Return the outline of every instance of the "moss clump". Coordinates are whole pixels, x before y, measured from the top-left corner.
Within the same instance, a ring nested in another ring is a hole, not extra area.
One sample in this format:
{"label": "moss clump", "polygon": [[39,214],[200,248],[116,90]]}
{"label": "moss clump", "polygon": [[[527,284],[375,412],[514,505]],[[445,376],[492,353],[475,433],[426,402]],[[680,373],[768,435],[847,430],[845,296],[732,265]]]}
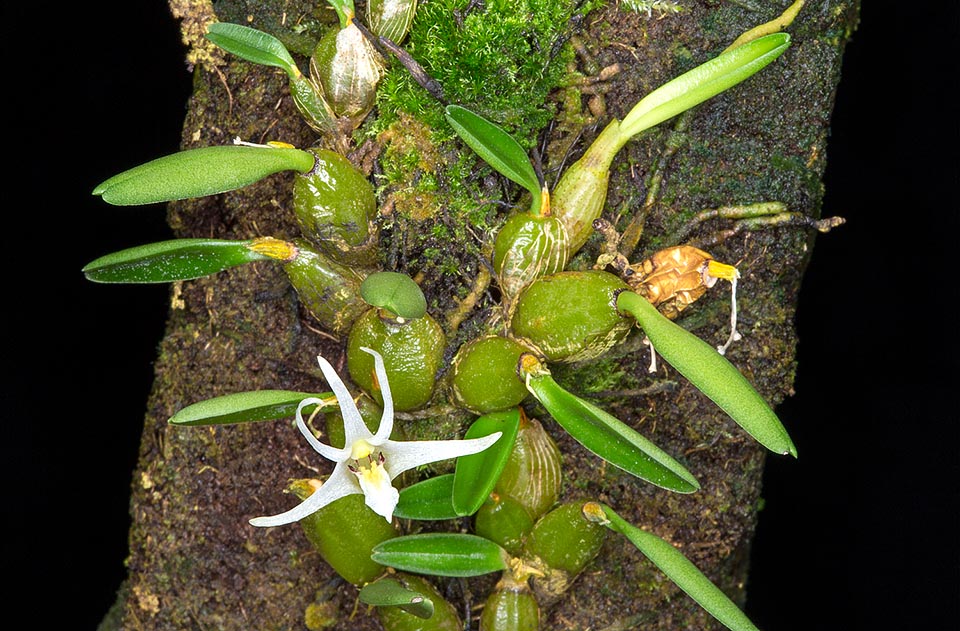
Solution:
{"label": "moss clump", "polygon": [[[405,46],[408,51],[443,88],[446,99],[470,108],[506,127],[524,146],[531,146],[536,134],[551,120],[553,113],[543,107],[547,94],[559,84],[565,72],[565,65],[574,53],[564,45],[572,17],[585,14],[595,3],[579,3],[573,0],[492,0],[471,9],[469,0],[438,0],[421,5]],[[382,82],[379,104],[382,116],[390,117],[401,111],[420,117],[437,129],[446,128],[442,121],[442,108],[414,82],[405,69],[395,65]]]}

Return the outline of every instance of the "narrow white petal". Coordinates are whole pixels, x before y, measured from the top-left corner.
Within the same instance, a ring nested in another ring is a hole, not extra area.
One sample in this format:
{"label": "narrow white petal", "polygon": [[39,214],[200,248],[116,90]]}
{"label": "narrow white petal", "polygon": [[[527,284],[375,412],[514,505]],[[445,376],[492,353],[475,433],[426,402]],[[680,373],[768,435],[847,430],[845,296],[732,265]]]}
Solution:
{"label": "narrow white petal", "polygon": [[369,440],[373,435],[367,428],[348,390],[330,363],[322,357],[318,356],[318,361],[325,378],[336,396],[344,423],[345,445],[349,445],[361,438]]}
{"label": "narrow white petal", "polygon": [[269,527],[283,525],[296,522],[320,509],[336,500],[348,495],[362,492],[353,475],[347,468],[345,464],[338,464],[329,478],[320,488],[297,506],[290,510],[274,516],[258,517],[250,520],[251,525],[258,527]]}
{"label": "narrow white petal", "polygon": [[303,400],[298,406],[296,413],[297,426],[312,448],[325,458],[335,462],[339,462],[346,459],[349,454],[349,450],[345,449],[338,449],[320,442],[313,434],[302,417],[302,409],[308,405],[324,403],[320,398],[311,397]]}
{"label": "narrow white petal", "polygon": [[381,446],[385,459],[384,465],[392,480],[405,471],[429,463],[456,457],[477,453],[489,447],[500,438],[503,432],[496,432],[488,436],[466,440],[419,441],[388,441]]}
{"label": "narrow white petal", "polygon": [[373,356],[375,363],[375,373],[380,387],[383,400],[383,405],[381,421],[372,444],[379,444],[389,438],[393,428],[393,419],[394,411],[391,392],[382,357],[379,353],[369,348],[363,347],[359,349]]}

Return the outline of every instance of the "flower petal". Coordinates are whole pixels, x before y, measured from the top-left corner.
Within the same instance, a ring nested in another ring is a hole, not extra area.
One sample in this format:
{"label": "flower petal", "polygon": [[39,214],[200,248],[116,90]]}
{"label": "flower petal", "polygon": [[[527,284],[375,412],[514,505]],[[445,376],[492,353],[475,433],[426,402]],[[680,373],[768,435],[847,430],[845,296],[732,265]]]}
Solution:
{"label": "flower petal", "polygon": [[369,466],[360,468],[356,473],[358,482],[364,494],[366,505],[378,514],[384,517],[388,522],[392,520],[393,512],[399,500],[399,491],[392,486],[390,477],[381,464],[374,463]]}
{"label": "flower petal", "polygon": [[487,436],[474,439],[464,440],[416,441],[386,441],[381,447],[385,457],[384,465],[392,480],[405,471],[424,464],[480,452],[490,446],[500,438],[503,432],[496,432]]}
{"label": "flower petal", "polygon": [[366,426],[350,393],[330,363],[322,357],[318,356],[318,361],[323,374],[337,399],[340,409],[344,424],[345,440],[345,445],[349,446],[358,439],[364,439],[369,440],[373,436]]}
{"label": "flower petal", "polygon": [[314,397],[310,397],[300,402],[296,411],[296,417],[297,425],[300,431],[314,450],[327,459],[336,462],[344,461],[349,455],[349,449],[338,449],[320,442],[313,434],[302,417],[302,409],[308,405],[317,404],[322,404],[323,400]]}
{"label": "flower petal", "polygon": [[393,420],[394,410],[391,392],[382,357],[379,353],[369,348],[364,347],[360,347],[361,350],[370,354],[374,357],[375,365],[375,372],[383,400],[383,405],[381,421],[372,444],[377,445],[388,439],[393,429]]}
{"label": "flower petal", "polygon": [[283,525],[296,522],[320,509],[336,500],[348,495],[362,492],[353,475],[347,468],[346,464],[338,463],[333,472],[325,483],[305,500],[292,509],[278,515],[263,517],[258,517],[250,520],[251,525],[258,527],[269,527]]}

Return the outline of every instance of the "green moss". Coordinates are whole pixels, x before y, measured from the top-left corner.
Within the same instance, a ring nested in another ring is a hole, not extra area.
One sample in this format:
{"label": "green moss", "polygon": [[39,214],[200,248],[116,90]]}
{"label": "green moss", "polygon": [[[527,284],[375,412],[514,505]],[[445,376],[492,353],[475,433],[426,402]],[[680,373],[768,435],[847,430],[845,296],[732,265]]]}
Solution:
{"label": "green moss", "polygon": [[[404,47],[443,88],[446,100],[466,106],[503,125],[526,146],[531,146],[535,136],[551,119],[553,112],[544,106],[547,93],[558,85],[573,54],[569,47],[562,46],[572,16],[594,6],[579,7],[574,0],[492,0],[468,10],[469,0],[440,0],[422,5]],[[395,64],[381,84],[378,105],[387,122],[400,111],[416,116],[436,129],[446,129],[440,105],[413,81],[405,69]],[[450,138],[450,130],[443,132]]]}

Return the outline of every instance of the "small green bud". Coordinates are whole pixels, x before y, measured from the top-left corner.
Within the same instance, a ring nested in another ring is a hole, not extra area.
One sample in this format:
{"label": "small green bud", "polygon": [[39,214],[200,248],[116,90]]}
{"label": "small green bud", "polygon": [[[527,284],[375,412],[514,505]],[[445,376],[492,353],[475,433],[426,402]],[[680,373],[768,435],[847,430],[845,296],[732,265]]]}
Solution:
{"label": "small green bud", "polygon": [[293,193],[294,210],[303,234],[314,243],[321,252],[336,262],[348,265],[371,267],[376,263],[376,239],[377,229],[375,221],[377,208],[373,187],[364,175],[346,158],[335,152],[321,149],[313,152],[316,158],[313,170],[295,178]]}
{"label": "small green bud", "polygon": [[518,363],[522,354],[531,351],[522,345],[510,339],[498,336],[491,336],[474,340],[461,348],[454,360],[450,385],[452,398],[458,405],[478,414],[482,414],[512,408],[519,404],[528,394],[518,370]]}
{"label": "small green bud", "polygon": [[283,266],[292,285],[299,295],[300,301],[311,315],[326,329],[335,334],[343,334],[361,314],[370,307],[360,298],[359,288],[363,278],[352,269],[334,262],[318,252],[305,240],[296,240],[297,253],[294,259]]}
{"label": "small green bud", "polygon": [[[373,547],[398,535],[395,526],[367,507],[362,494],[351,494],[337,500],[300,520],[301,525],[307,537],[323,558],[339,575],[352,584],[361,585],[373,580],[384,572],[386,568],[370,559]],[[287,489],[302,500],[308,498],[321,484],[316,480],[295,480]]]}
{"label": "small green bud", "polygon": [[415,409],[427,403],[432,395],[437,372],[440,366],[446,341],[442,328],[429,314],[417,319],[400,324],[397,320],[382,317],[379,309],[371,308],[354,322],[349,334],[347,344],[347,364],[352,380],[374,398],[377,402],[382,404],[382,396],[374,374],[374,360],[370,354],[360,349],[366,347],[381,354],[390,381],[395,409],[401,411]]}
{"label": "small green bud", "polygon": [[632,319],[622,316],[616,306],[616,295],[629,287],[616,276],[602,271],[570,271],[547,276],[530,285],[519,297],[511,324],[514,335],[529,343],[551,361],[572,362],[596,358],[604,353],[624,338],[634,323]]}

